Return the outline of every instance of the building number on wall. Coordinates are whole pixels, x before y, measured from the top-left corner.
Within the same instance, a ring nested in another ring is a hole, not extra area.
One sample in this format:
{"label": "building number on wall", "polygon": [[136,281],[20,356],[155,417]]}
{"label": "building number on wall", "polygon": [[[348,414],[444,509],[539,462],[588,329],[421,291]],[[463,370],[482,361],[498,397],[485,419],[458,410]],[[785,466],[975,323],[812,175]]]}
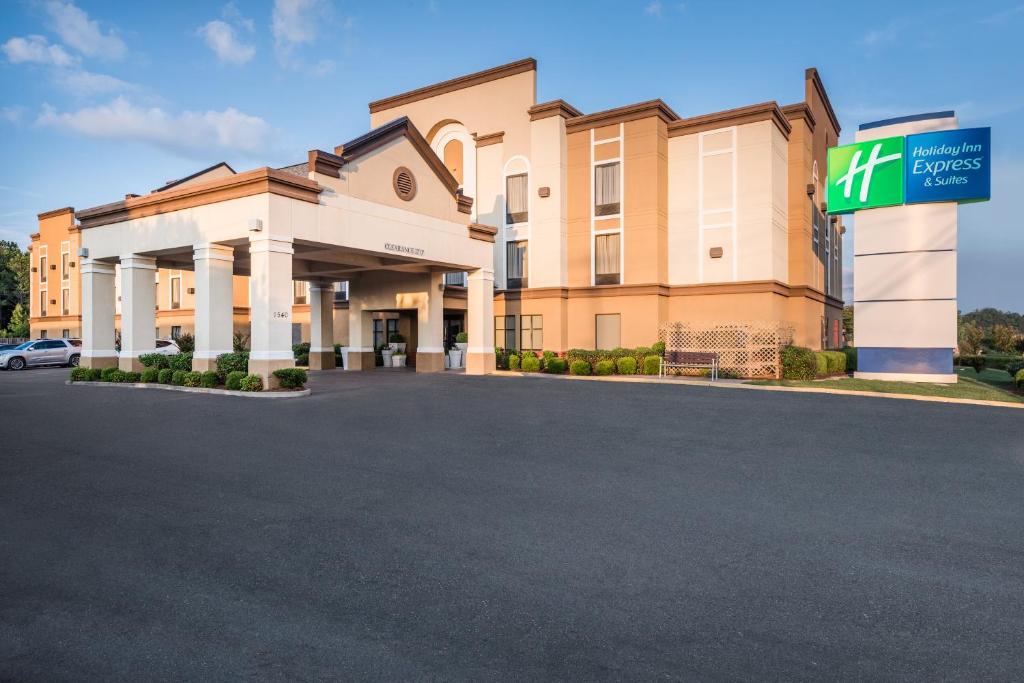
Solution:
{"label": "building number on wall", "polygon": [[289,317],[289,313],[286,311],[275,311],[271,317],[281,319],[286,319]]}

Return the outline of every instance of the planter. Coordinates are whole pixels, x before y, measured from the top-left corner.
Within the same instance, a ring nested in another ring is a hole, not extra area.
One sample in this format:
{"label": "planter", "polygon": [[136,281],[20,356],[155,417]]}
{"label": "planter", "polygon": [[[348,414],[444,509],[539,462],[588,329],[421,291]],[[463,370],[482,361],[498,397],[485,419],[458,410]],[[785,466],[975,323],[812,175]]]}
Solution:
{"label": "planter", "polygon": [[342,367],[347,370],[349,367],[349,362],[348,358],[349,352],[349,347],[345,346],[342,346],[339,352],[342,359]]}
{"label": "planter", "polygon": [[392,366],[397,368],[402,367],[406,367],[406,363],[407,357],[405,354],[392,355]]}
{"label": "planter", "polygon": [[393,357],[393,351],[389,349],[383,349],[381,352],[384,367],[392,367]]}
{"label": "planter", "polygon": [[463,358],[463,350],[456,348],[454,348],[449,351],[448,356],[450,369],[462,368]]}
{"label": "planter", "polygon": [[451,369],[451,361],[450,352],[444,354],[444,367],[447,371],[447,369]]}
{"label": "planter", "polygon": [[456,342],[454,345],[460,354],[460,360],[458,365],[453,365],[453,367],[464,367],[465,360],[466,356],[466,350],[468,347],[468,342]]}
{"label": "planter", "polygon": [[388,348],[393,352],[400,351],[404,353],[406,350],[407,342],[401,342],[397,343],[393,342],[388,343]]}

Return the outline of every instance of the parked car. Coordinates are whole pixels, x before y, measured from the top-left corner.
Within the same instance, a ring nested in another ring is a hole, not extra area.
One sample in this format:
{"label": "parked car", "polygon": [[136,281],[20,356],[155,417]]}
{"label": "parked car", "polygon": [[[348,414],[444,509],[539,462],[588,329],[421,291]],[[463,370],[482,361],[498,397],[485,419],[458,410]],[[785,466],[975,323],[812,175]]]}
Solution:
{"label": "parked car", "polygon": [[0,369],[19,370],[32,366],[55,365],[78,366],[81,353],[81,339],[63,339],[34,340],[22,343],[11,349],[0,351]]}
{"label": "parked car", "polygon": [[12,343],[7,343],[3,344],[0,344],[0,352],[7,350],[9,350],[14,348],[19,345],[18,344]]}
{"label": "parked car", "polygon": [[155,353],[157,353],[170,356],[179,354],[181,351],[176,342],[172,340],[156,340],[155,349]]}

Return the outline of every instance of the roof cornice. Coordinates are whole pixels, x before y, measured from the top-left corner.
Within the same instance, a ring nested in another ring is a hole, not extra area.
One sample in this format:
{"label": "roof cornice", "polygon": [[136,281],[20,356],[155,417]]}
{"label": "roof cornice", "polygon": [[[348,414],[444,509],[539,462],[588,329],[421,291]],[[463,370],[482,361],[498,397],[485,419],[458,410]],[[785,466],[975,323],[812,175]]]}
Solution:
{"label": "roof cornice", "polygon": [[803,119],[807,125],[809,129],[813,131],[816,125],[816,121],[809,105],[805,101],[783,106],[782,105],[781,110],[786,117],[788,121],[795,121]]}
{"label": "roof cornice", "polygon": [[584,115],[579,110],[563,100],[559,99],[535,105],[528,110],[531,121],[556,116],[560,116],[566,119],[578,117]]}
{"label": "roof cornice", "polygon": [[678,115],[665,103],[659,99],[655,99],[577,117],[565,120],[567,132],[575,132],[597,127],[653,117],[657,117],[669,124],[679,119]]}
{"label": "roof cornice", "polygon": [[526,58],[518,61],[462,76],[371,102],[368,107],[371,114],[414,102],[507,77],[536,70],[536,60],[532,58]]}
{"label": "roof cornice", "polygon": [[[816,68],[811,67],[805,70],[805,79],[810,85],[816,91],[823,103],[830,120],[837,134],[841,132],[841,127],[825,89],[819,73]],[[810,91],[805,94],[809,103]]]}
{"label": "roof cornice", "polygon": [[64,207],[47,211],[37,214],[37,219],[42,220],[50,218],[69,213],[74,213],[73,207]]}
{"label": "roof cornice", "polygon": [[729,126],[741,125],[763,121],[771,121],[788,138],[792,128],[775,101],[771,101],[738,108],[682,119],[669,124],[668,131],[669,137],[687,135]]}

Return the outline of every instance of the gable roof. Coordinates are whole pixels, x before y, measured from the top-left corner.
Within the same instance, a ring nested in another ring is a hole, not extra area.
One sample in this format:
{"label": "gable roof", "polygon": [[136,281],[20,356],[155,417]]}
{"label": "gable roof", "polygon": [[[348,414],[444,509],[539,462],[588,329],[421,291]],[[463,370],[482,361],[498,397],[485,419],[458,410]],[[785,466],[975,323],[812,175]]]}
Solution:
{"label": "gable roof", "polygon": [[399,138],[405,137],[424,160],[444,186],[458,203],[459,212],[470,213],[473,200],[459,192],[459,183],[408,118],[404,116],[375,128],[367,133],[336,147],[333,153],[317,150],[310,150],[308,156],[307,169],[333,177],[340,177],[341,167]]}
{"label": "gable roof", "polygon": [[527,58],[517,61],[455,78],[371,102],[369,108],[371,114],[402,105],[481,84],[536,69],[536,60],[532,58]]}
{"label": "gable roof", "polygon": [[175,180],[169,181],[162,186],[151,191],[154,192],[161,192],[178,186],[191,180],[195,179],[213,171],[221,167],[225,168],[233,174],[237,172],[228,164],[223,161],[189,175]]}

